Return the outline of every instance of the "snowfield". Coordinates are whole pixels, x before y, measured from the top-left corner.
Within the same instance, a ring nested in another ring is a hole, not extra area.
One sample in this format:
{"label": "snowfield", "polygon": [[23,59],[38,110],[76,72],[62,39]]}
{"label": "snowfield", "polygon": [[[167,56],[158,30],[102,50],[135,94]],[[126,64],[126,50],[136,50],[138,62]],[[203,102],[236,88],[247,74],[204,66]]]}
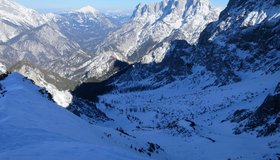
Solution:
{"label": "snowfield", "polygon": [[[205,75],[205,80],[196,81],[195,76],[186,78],[185,80],[175,82],[158,89],[152,90],[123,93],[114,93],[101,96],[97,106],[110,117],[115,121],[106,122],[106,126],[113,127],[117,125],[121,126],[124,130],[140,139],[153,141],[165,149],[167,155],[167,159],[175,159],[182,160],[187,159],[191,160],[204,159],[232,159],[237,160],[275,159],[279,157],[280,143],[280,136],[279,132],[271,136],[258,138],[255,131],[238,135],[234,135],[234,129],[239,125],[225,120],[229,117],[237,110],[246,109],[253,111],[262,104],[266,96],[273,93],[279,81],[280,73],[269,75],[265,75],[257,72],[255,73],[240,73],[244,79],[243,81],[229,85],[219,87],[215,86],[203,89],[207,85],[212,83],[211,78]],[[195,123],[195,126],[191,127],[191,122]]]}
{"label": "snowfield", "polygon": [[59,159],[76,160],[93,159],[91,158],[100,159],[146,159],[140,155],[133,154],[131,149],[123,149],[122,143],[106,140],[104,133],[108,132],[112,137],[119,136],[116,132],[109,129],[104,128],[91,125],[63,108],[59,107],[53,102],[48,99],[46,95],[40,93],[40,88],[36,86],[19,74],[17,73],[13,73],[4,80],[0,82],[0,141],[0,159],[27,160],[33,159],[42,160]]}

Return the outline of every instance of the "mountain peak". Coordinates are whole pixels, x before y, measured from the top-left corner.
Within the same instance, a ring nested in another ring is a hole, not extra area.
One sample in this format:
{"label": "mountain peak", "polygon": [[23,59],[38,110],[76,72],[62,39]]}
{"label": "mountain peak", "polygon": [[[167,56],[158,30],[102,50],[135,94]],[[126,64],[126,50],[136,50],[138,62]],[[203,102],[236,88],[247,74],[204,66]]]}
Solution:
{"label": "mountain peak", "polygon": [[196,9],[201,9],[201,11],[208,11],[210,4],[209,0],[162,0],[162,1],[150,4],[138,4],[135,9],[132,17],[140,17],[144,15],[148,16],[153,15],[163,14],[166,15],[170,14],[173,10],[181,11],[186,10],[189,8]]}
{"label": "mountain peak", "polygon": [[96,9],[91,6],[87,6],[83,7],[77,11],[79,12],[87,14],[94,14],[98,11]]}

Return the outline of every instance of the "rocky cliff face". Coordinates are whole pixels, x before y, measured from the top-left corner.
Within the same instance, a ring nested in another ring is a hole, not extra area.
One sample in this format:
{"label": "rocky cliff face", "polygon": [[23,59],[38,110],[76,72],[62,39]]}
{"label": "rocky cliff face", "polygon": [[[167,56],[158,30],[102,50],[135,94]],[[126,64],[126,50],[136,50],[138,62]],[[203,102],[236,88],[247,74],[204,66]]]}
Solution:
{"label": "rocky cliff face", "polygon": [[[211,24],[203,31],[200,37],[198,51],[199,55],[195,57],[197,60],[201,59],[201,62],[206,64],[209,70],[219,70],[224,72],[228,77],[221,77],[221,81],[229,80],[227,81],[235,81],[242,78],[237,72],[261,71],[265,73],[276,73],[279,69],[279,51],[280,49],[279,38],[280,29],[279,31],[280,11],[279,5],[275,0],[259,1],[241,1],[230,1],[226,9],[222,12],[218,21]],[[217,71],[216,75],[220,75]]]}
{"label": "rocky cliff face", "polygon": [[268,95],[260,106],[259,106],[254,110],[238,110],[234,113],[232,117],[229,118],[231,121],[240,124],[234,129],[234,133],[236,134],[240,134],[243,132],[251,132],[256,131],[258,137],[269,136],[271,136],[277,134],[280,130],[280,119],[279,115],[280,111],[280,95],[278,90],[279,88],[279,83],[276,88],[274,93]]}
{"label": "rocky cliff face", "polygon": [[193,45],[197,40],[200,34],[207,24],[214,21],[218,18],[219,11],[209,5],[209,1],[205,0],[181,0],[177,1],[173,0],[164,0],[164,1],[150,5],[138,5],[134,12],[131,20],[119,29],[109,35],[101,44],[97,46],[97,52],[98,56],[92,60],[92,63],[88,66],[89,76],[92,77],[100,77],[108,72],[110,66],[108,62],[116,59],[130,63],[140,62],[143,63],[161,62],[170,46],[170,41],[166,40],[179,39],[184,39]]}

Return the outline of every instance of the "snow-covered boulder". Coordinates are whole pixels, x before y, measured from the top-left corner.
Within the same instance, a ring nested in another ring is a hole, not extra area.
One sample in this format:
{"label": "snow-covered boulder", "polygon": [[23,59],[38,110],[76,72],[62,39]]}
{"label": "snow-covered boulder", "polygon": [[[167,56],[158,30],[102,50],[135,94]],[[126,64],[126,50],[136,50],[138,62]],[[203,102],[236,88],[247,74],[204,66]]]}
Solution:
{"label": "snow-covered boulder", "polygon": [[4,74],[8,71],[7,70],[6,66],[0,63],[0,74]]}

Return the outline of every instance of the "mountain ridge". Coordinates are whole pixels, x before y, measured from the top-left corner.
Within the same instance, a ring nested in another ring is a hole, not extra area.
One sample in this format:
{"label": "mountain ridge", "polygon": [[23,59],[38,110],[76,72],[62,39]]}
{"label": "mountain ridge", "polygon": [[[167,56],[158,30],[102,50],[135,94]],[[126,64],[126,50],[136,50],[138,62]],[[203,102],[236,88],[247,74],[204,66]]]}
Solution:
{"label": "mountain ridge", "polygon": [[[117,59],[124,62],[133,63],[137,62],[150,63],[154,61],[160,62],[164,56],[168,48],[170,47],[168,43],[165,43],[160,47],[153,49],[153,48],[157,43],[161,43],[164,39],[172,35],[173,31],[179,28],[185,36],[184,38],[191,43],[195,41],[198,37],[200,33],[208,23],[217,20],[219,12],[211,7],[208,1],[191,1],[183,0],[175,1],[171,0],[169,1],[165,1],[149,5],[140,6],[138,5],[135,10],[131,20],[120,28],[108,36],[97,48],[97,54],[101,55],[94,58],[88,67],[89,77],[100,77],[109,70],[110,65],[104,63],[113,59]],[[160,10],[160,12],[156,14],[153,12],[153,8]],[[136,12],[141,12],[145,15],[137,16]],[[91,66],[95,66],[97,68],[92,68]],[[182,24],[178,22],[181,20]],[[144,14],[150,14],[148,16]]]}
{"label": "mountain ridge", "polygon": [[[45,17],[42,16],[37,12],[31,9],[25,8],[24,6],[20,5],[13,0],[1,0],[0,10],[0,14],[1,18],[0,21],[2,28],[1,26],[0,42],[5,42],[11,38],[12,38],[19,34],[20,32],[28,30],[31,28],[34,28],[39,26],[45,23],[46,22]],[[22,18],[19,18],[19,14],[20,16]]]}

